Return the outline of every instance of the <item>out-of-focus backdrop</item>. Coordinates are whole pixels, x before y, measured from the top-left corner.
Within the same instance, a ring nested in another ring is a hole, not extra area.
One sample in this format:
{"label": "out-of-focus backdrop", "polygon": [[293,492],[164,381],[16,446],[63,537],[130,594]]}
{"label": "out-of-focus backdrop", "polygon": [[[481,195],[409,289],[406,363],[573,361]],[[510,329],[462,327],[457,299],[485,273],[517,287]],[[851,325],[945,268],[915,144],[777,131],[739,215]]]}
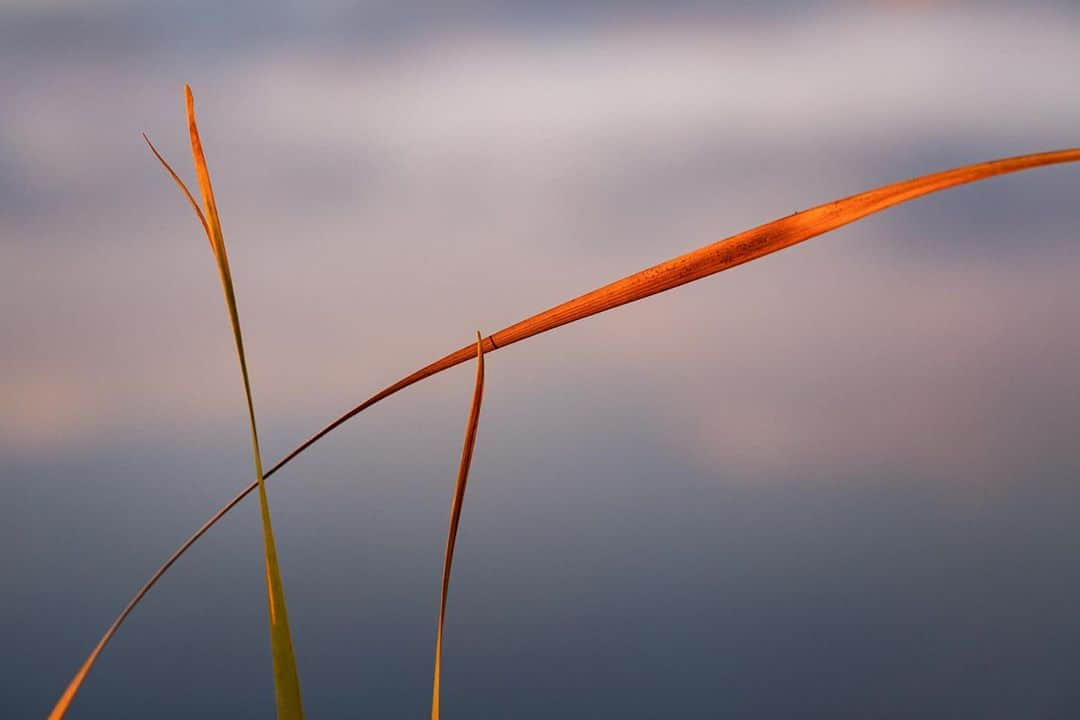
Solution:
{"label": "out-of-focus backdrop", "polygon": [[[192,83],[232,260],[267,460],[273,462],[324,422],[398,377],[484,333],[623,275],[759,223],[890,181],[980,160],[1080,144],[1080,11],[1074,3],[870,3],[418,2],[165,3],[0,1],[0,438],[0,715],[42,717],[127,598],[188,533],[251,479],[244,401],[216,271],[197,220],[138,137],[142,130],[191,179],[181,87]],[[1080,712],[1080,488],[1079,167],[1057,167],[989,181],[918,201],[744,267],[494,353],[450,597],[443,693],[446,717],[1076,717]],[[428,707],[442,545],[472,378],[468,365],[411,389],[355,420],[271,480],[270,494],[307,707],[312,717],[421,717]],[[73,708],[72,718],[269,717],[273,704],[257,507],[246,501],[174,568],[109,646]]]}

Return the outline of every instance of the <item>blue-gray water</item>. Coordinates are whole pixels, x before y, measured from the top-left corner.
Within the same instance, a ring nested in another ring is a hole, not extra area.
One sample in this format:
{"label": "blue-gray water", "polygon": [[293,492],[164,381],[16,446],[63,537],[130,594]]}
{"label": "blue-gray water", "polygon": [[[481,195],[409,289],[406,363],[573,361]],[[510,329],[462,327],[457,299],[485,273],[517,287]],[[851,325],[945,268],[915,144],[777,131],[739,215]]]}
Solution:
{"label": "blue-gray water", "polygon": [[[0,636],[0,716],[43,717],[119,609],[173,548],[251,478],[242,392],[211,256],[188,209],[140,143],[144,129],[187,177],[181,83],[193,84],[237,283],[266,458],[272,462],[334,415],[405,373],[484,333],[620,276],[776,216],[904,177],[994,157],[1077,145],[1080,17],[1072,4],[771,4],[750,12],[729,5],[577,3],[314,3],[269,12],[254,4],[171,9],[121,2],[48,5],[17,1],[0,8],[0,116]],[[1080,710],[1080,574],[1073,557],[1080,542],[1080,394],[1078,168],[1058,167],[978,184],[919,201],[745,267],[492,354],[478,446],[463,516],[448,610],[443,687],[445,717],[1075,717]],[[462,366],[369,410],[271,480],[270,497],[309,717],[420,716],[427,712],[443,543],[473,370]],[[72,708],[71,718],[273,716],[260,528],[254,501],[245,501],[170,571],[107,648]]]}

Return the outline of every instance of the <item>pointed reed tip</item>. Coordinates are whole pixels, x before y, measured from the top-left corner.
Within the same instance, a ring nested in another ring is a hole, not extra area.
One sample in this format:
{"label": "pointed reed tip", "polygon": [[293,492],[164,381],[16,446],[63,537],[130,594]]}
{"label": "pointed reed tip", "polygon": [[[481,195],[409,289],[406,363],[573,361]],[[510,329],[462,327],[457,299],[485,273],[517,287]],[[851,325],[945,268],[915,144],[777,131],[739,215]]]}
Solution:
{"label": "pointed reed tip", "polygon": [[160,162],[167,165],[164,160],[151,141],[148,136],[146,132],[142,132],[141,135],[146,144],[152,153]]}
{"label": "pointed reed tip", "polygon": [[190,85],[186,84],[184,85],[185,95],[186,108],[189,124],[194,123],[194,100],[192,91]]}
{"label": "pointed reed tip", "polygon": [[150,150],[163,165],[165,165],[166,169],[169,169],[168,164],[149,138],[146,132],[141,133],[141,135]]}

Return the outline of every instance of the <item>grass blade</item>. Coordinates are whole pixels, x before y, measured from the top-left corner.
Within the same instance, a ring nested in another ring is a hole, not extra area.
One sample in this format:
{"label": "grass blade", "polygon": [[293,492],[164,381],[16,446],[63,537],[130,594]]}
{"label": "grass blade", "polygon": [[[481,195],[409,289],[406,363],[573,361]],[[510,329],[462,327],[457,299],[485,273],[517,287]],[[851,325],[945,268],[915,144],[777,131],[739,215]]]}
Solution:
{"label": "grass blade", "polygon": [[[1080,147],[979,163],[893,184],[785,217],[683,255],[556,306],[505,328],[485,339],[482,350],[488,352],[624,304],[658,293],[764,256],[850,223],[869,215],[927,194],[1005,174],[1046,166],[1080,161]],[[475,357],[477,350],[470,344],[416,371],[378,392],[331,422],[292,450],[265,473],[262,478],[269,478],[325,436],[371,406],[416,383]],[[57,709],[71,699],[98,655],[136,605],[183,554],[234,507],[261,485],[256,481],[243,488],[186,540],[144,584],[106,632],[58,702]]]}
{"label": "grass blade", "polygon": [[446,606],[454,552],[464,497],[476,439],[484,386],[484,358],[483,341],[481,335],[477,331],[476,342],[476,373],[473,397],[466,427],[455,491],[451,504],[450,517],[444,560],[438,621],[434,669],[431,720],[439,720],[442,652]]}
{"label": "grass blade", "polygon": [[[182,180],[144,134],[145,142],[190,203],[206,233],[217,264],[236,345],[248,410],[253,460],[259,493],[264,542],[265,564],[276,699],[279,719],[303,718],[302,701],[292,645],[286,606],[267,499],[253,402],[234,289],[218,213],[195,119],[193,97],[189,86],[185,86],[187,114],[194,164],[205,207],[205,214]],[[102,638],[81,667],[49,715],[50,720],[58,720],[64,716],[82,683],[106,644],[143,596],[179,555],[170,560],[132,600]]]}
{"label": "grass blade", "polygon": [[253,401],[235,294],[220,222],[209,174],[196,122],[193,96],[189,86],[185,86],[187,115],[194,165],[204,205],[205,216],[203,220],[217,264],[234,336],[248,410],[253,461],[259,495],[264,544],[264,555],[276,704],[278,717],[284,720],[303,718],[303,707],[288,618],[265,484]]}

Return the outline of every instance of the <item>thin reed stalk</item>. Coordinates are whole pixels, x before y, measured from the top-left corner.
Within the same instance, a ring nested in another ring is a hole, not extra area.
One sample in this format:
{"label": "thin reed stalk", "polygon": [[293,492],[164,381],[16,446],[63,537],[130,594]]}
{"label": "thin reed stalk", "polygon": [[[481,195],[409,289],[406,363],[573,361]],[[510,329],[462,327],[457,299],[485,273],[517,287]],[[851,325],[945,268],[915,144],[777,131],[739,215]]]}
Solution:
{"label": "thin reed stalk", "polygon": [[[304,715],[283,587],[265,485],[253,398],[233,282],[219,216],[195,116],[193,95],[189,86],[185,86],[186,109],[193,160],[203,202],[202,211],[183,181],[144,135],[147,144],[192,206],[208,238],[217,266],[233,334],[247,407],[253,463],[259,496],[264,545],[264,562],[277,714],[280,720],[302,720]],[[50,714],[50,720],[62,718],[101,650],[131,609],[133,602],[117,620],[80,669]]]}
{"label": "thin reed stalk", "polygon": [[472,400],[466,427],[455,490],[451,503],[450,516],[444,559],[437,630],[433,680],[431,720],[439,720],[442,654],[446,608],[454,553],[467,482],[476,441],[481,406],[483,397],[485,372],[483,342],[481,335],[477,331],[476,340],[476,373]]}

